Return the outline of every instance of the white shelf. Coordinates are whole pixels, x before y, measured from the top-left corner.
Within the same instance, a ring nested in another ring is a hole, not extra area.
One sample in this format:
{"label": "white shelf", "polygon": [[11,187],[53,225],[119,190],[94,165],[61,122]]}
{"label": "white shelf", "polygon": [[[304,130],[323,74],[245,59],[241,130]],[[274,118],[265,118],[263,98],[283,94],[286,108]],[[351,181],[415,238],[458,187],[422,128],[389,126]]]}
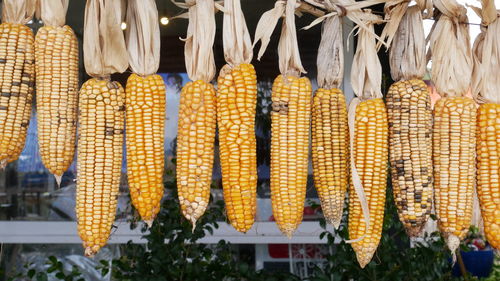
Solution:
{"label": "white shelf", "polygon": [[[326,239],[319,239],[319,236],[323,231],[318,222],[313,222],[309,221],[301,224],[291,239],[289,239],[281,233],[274,222],[256,222],[252,228],[245,234],[239,233],[226,223],[219,223],[219,228],[214,230],[213,236],[207,232],[207,236],[200,240],[199,243],[213,244],[223,239],[228,242],[235,244],[323,244],[327,242]],[[47,222],[25,221],[0,221],[0,243],[15,244],[80,244],[81,241],[77,233],[76,222]],[[131,240],[135,243],[145,243],[139,228],[131,230],[127,222],[117,222],[112,234],[108,243],[113,244],[122,244]],[[328,230],[332,231],[332,226],[327,226]]]}

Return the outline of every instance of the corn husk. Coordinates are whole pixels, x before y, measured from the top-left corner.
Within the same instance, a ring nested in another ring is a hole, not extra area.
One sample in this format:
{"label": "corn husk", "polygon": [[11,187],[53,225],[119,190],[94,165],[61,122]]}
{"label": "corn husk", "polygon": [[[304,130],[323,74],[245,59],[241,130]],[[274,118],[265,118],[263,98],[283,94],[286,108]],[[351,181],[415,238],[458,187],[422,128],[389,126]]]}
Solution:
{"label": "corn husk", "polygon": [[147,0],[143,1],[133,0],[128,0],[127,19],[126,42],[130,67],[134,73],[144,76],[150,75],[156,73],[159,67],[160,59],[160,43],[161,39],[158,21],[158,11],[154,0]]}
{"label": "corn husk", "polygon": [[123,73],[128,67],[128,56],[123,33],[120,26],[122,17],[122,2],[118,0],[87,0],[85,11],[83,48],[85,70],[91,77],[107,77],[114,72]]}

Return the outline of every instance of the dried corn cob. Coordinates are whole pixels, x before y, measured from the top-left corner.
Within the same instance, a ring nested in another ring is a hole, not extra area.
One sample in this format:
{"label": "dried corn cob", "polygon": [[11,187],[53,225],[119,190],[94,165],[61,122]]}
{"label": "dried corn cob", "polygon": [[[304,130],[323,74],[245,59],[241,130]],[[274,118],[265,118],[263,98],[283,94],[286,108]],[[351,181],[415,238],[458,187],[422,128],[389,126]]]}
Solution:
{"label": "dried corn cob", "polygon": [[313,99],[312,112],[312,159],[314,175],[314,182],[320,198],[323,213],[326,219],[337,229],[342,218],[344,200],[348,185],[349,157],[349,139],[347,119],[347,110],[344,96],[341,90],[333,88],[329,90],[321,88],[317,90]]}
{"label": "dried corn cob", "polygon": [[378,246],[381,237],[384,215],[386,191],[387,164],[388,150],[388,135],[387,116],[384,101],[380,98],[365,100],[357,106],[355,116],[354,144],[351,152],[367,198],[370,214],[370,225],[367,232],[360,201],[352,183],[349,189],[349,222],[348,229],[350,239],[357,239],[363,236],[365,237],[361,241],[353,242],[352,246],[356,253],[359,264],[362,268],[369,263]]}
{"label": "dried corn cob", "polygon": [[474,68],[472,79],[474,98],[480,106],[477,111],[476,147],[477,161],[477,193],[481,209],[481,213],[484,225],[484,231],[487,239],[491,246],[500,251],[500,137],[500,73],[497,68],[500,63],[500,42],[499,38],[500,28],[500,21],[497,15],[497,11],[493,0],[485,0],[481,2],[482,7],[473,9],[481,17],[482,33],[477,36],[473,46]]}
{"label": "dried corn cob", "polygon": [[121,171],[123,143],[125,102],[125,93],[121,85],[117,82],[92,78],[82,85],[79,98],[79,130],[77,170],[78,168],[77,187],[76,212],[78,223],[78,231],[85,249],[85,255],[92,256],[102,247],[106,244],[115,218]]}
{"label": "dried corn cob", "polygon": [[63,173],[69,168],[73,161],[75,149],[77,114],[78,92],[78,41],[72,29],[68,26],[57,27],[51,26],[45,26],[39,29],[35,39],[35,61],[37,88],[38,137],[41,159],[45,166],[55,177],[59,185]]}
{"label": "dried corn cob", "polygon": [[435,104],[434,113],[433,144],[433,152],[435,187],[435,204],[440,229],[447,239],[451,249],[460,242],[456,239],[463,239],[467,233],[470,225],[472,213],[473,194],[475,178],[475,149],[476,139],[475,135],[476,109],[474,101],[466,97],[446,97],[441,99]]}
{"label": "dried corn cob", "polygon": [[203,214],[208,206],[210,195],[210,188],[212,177],[212,171],[214,155],[214,146],[216,126],[215,103],[216,103],[215,90],[212,84],[200,80],[187,83],[183,88],[181,95],[179,110],[177,145],[177,170],[176,170],[179,199],[183,215],[195,226],[196,222]]}
{"label": "dried corn cob", "polygon": [[7,163],[17,160],[24,147],[28,127],[31,114],[35,76],[35,69],[34,36],[32,30],[28,27],[22,24],[5,22],[0,25],[0,106],[0,168],[4,168]]}
{"label": "dried corn cob", "polygon": [[377,248],[381,238],[385,207],[386,191],[388,151],[388,125],[386,109],[382,97],[381,89],[382,75],[382,68],[378,58],[374,28],[374,24],[381,22],[379,17],[366,11],[359,14],[359,25],[365,25],[365,28],[360,28],[357,49],[353,59],[354,63],[351,70],[351,84],[356,97],[350,102],[348,115],[350,144],[351,151],[350,164],[352,178],[349,189],[349,203],[348,226],[349,240],[356,254],[359,265],[362,269],[370,262]]}
{"label": "dried corn cob", "polygon": [[[317,64],[317,79],[319,87],[313,99],[312,112],[312,133],[311,137],[312,145],[312,158],[314,183],[320,199],[322,211],[327,221],[338,229],[342,218],[345,197],[347,189],[349,172],[349,133],[346,103],[345,98],[339,87],[343,80],[344,68],[344,63],[342,29],[342,22],[340,14],[324,19],[321,32],[321,41],[318,49]],[[325,7],[329,10],[336,10],[331,1],[325,1]]]}
{"label": "dried corn cob", "polygon": [[253,54],[250,37],[241,7],[240,0],[224,0],[224,8],[228,10],[224,13],[223,26],[223,40],[224,56],[227,63],[221,70],[218,77],[217,104],[217,115],[219,134],[220,157],[222,172],[222,182],[226,207],[227,217],[235,229],[241,232],[247,232],[253,225],[256,213],[257,172],[256,153],[255,120],[257,97],[257,79],[254,67],[250,64]]}
{"label": "dried corn cob", "polygon": [[500,249],[500,217],[499,213],[500,205],[500,182],[499,178],[500,170],[500,142],[499,138],[500,134],[500,104],[486,103],[480,106],[478,111],[477,132],[477,190],[481,205],[484,228],[487,240],[495,249]]}
{"label": "dried corn cob", "polygon": [[257,83],[255,71],[251,64],[240,64],[232,69],[228,64],[221,70],[218,80],[217,103],[217,114],[219,133],[219,139],[223,186],[227,215],[232,225],[240,232],[247,232],[253,225],[256,212],[256,197],[257,175],[256,152],[256,141],[254,129],[257,97]]}
{"label": "dried corn cob", "polygon": [[[185,50],[185,61],[188,74],[192,81],[186,84],[182,90],[179,110],[177,148],[177,167],[176,172],[178,193],[182,214],[192,223],[194,231],[196,222],[204,213],[209,203],[212,174],[217,116],[215,89],[211,83],[216,71],[212,48],[216,29],[214,14],[215,5],[213,0],[197,1],[195,5],[189,6],[189,23],[186,36],[194,39],[186,41]],[[193,26],[203,26],[203,29],[193,28]]]}
{"label": "dried corn cob", "polygon": [[126,138],[127,150],[127,172],[130,192],[132,203],[139,213],[142,219],[150,226],[160,209],[160,205],[164,190],[163,183],[164,153],[164,131],[165,109],[165,85],[162,77],[158,75],[150,75],[143,77],[134,73],[128,78],[126,89],[126,120],[127,134]]}
{"label": "dried corn cob", "polygon": [[455,251],[458,247],[461,239],[465,237],[471,223],[472,215],[475,178],[476,122],[476,103],[466,95],[471,90],[472,62],[472,55],[468,27],[460,22],[467,22],[467,11],[465,7],[453,0],[435,0],[435,5],[442,13],[435,25],[430,41],[430,47],[433,62],[432,69],[432,77],[438,93],[441,97],[434,106],[433,146],[434,182],[434,199],[439,228],[455,260]]}
{"label": "dried corn cob", "polygon": [[409,7],[409,2],[386,2],[385,7],[386,17],[391,19],[385,26],[382,36],[389,43],[393,42],[390,51],[391,76],[396,82],[389,89],[386,99],[389,124],[389,142],[392,188],[394,199],[400,220],[403,224],[407,233],[411,237],[418,236],[425,225],[432,208],[432,142],[431,138],[432,128],[432,116],[430,96],[426,84],[420,79],[425,75],[426,69],[425,49],[426,45],[423,26],[422,10],[431,8],[423,3]]}
{"label": "dried corn cob", "polygon": [[399,218],[404,225],[409,236],[418,236],[425,225],[431,211],[432,203],[432,141],[431,137],[432,127],[432,113],[430,105],[430,96],[425,83],[418,79],[398,81],[390,87],[386,98],[389,124],[389,142],[392,177],[392,186],[395,203],[398,209]]}
{"label": "dried corn cob", "polygon": [[271,197],[274,217],[278,226],[283,233],[290,237],[302,221],[307,182],[308,168],[309,132],[311,105],[311,85],[309,79],[292,76],[285,77],[281,75],[274,80],[272,92],[272,108],[271,117],[272,127],[271,150]]}

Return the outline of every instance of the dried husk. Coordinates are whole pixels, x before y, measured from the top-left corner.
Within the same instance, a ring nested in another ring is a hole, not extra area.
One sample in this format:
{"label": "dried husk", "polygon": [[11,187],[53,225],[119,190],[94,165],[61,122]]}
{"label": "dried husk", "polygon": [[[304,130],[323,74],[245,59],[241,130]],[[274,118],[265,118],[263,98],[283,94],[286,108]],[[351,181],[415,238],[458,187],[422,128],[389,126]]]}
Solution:
{"label": "dried husk", "polygon": [[122,2],[119,0],[87,0],[85,11],[83,50],[84,54],[84,63],[86,71],[91,77],[106,78],[111,74],[116,72],[123,73],[128,67],[128,56],[123,33],[120,26],[122,15]]}
{"label": "dried husk", "polygon": [[284,16],[280,38],[278,46],[279,62],[279,68],[282,75],[286,76],[290,75],[295,76],[300,76],[301,73],[306,73],[306,72],[301,63],[297,39],[295,21],[295,11],[298,6],[297,0],[290,0],[286,1],[277,1],[274,8],[263,14],[257,26],[254,45],[259,41],[261,41],[261,45],[258,56],[258,59],[260,59],[268,45],[272,33],[281,16]]}
{"label": "dried husk", "polygon": [[[339,88],[343,80],[344,70],[343,36],[342,21],[340,14],[326,18],[323,22],[322,27],[320,44],[318,49],[317,64],[317,80],[320,88],[328,89]],[[330,0],[325,1],[325,6],[327,6],[329,11],[332,11],[338,9]]]}
{"label": "dried husk", "polygon": [[241,7],[240,0],[225,0],[224,2],[223,31],[223,45],[225,60],[231,66],[235,66],[242,63],[250,63],[253,56],[253,50],[250,36]]}
{"label": "dried husk", "polygon": [[[389,0],[385,3],[384,10],[385,14],[385,18],[387,22],[385,26],[381,36],[386,42],[388,47],[390,46],[393,40],[396,35],[397,31],[400,27],[404,15],[407,14],[408,9],[414,9],[420,11],[424,18],[430,18],[433,14],[433,6],[431,0],[415,0],[416,6],[409,7],[411,1],[407,0]],[[380,44],[377,46],[380,47]]]}
{"label": "dried husk", "polygon": [[23,24],[27,24],[33,17],[36,9],[36,0],[4,0],[2,8],[2,22],[7,23]]}
{"label": "dried husk", "polygon": [[69,0],[38,0],[38,7],[40,10],[40,16],[45,26],[61,27],[65,25],[67,9],[69,4]]}
{"label": "dried husk", "polygon": [[465,96],[470,88],[471,84],[472,68],[473,64],[472,59],[472,53],[470,45],[470,39],[468,30],[466,9],[454,0],[435,0],[434,3],[437,9],[442,13],[434,25],[432,33],[430,37],[430,49],[432,56],[432,78],[438,93],[443,97],[452,96]]}
{"label": "dried husk", "polygon": [[372,34],[374,31],[374,23],[381,22],[377,16],[367,13],[366,20],[369,31],[359,28],[358,46],[354,56],[351,72],[351,82],[354,93],[359,99],[364,100],[382,97],[381,89],[382,75],[382,68],[378,57],[376,43],[374,36]]}
{"label": "dried husk", "polygon": [[482,33],[476,38],[473,49],[474,61],[474,69],[472,79],[473,91],[473,95],[478,103],[493,103],[500,104],[500,10],[496,10],[494,4],[494,0],[482,0],[482,9],[476,8],[474,9],[482,19]]}
{"label": "dried husk", "polygon": [[216,73],[216,69],[213,52],[213,45],[215,37],[216,27],[214,13],[216,6],[213,0],[186,0],[185,3],[173,2],[180,7],[188,8],[187,14],[189,21],[186,38],[182,39],[185,43],[185,47],[184,51],[186,68],[189,78],[194,81],[201,80],[209,83],[214,77]]}
{"label": "dried husk", "polygon": [[159,67],[160,59],[160,43],[161,39],[158,18],[158,11],[154,0],[128,0],[126,41],[130,67],[134,73],[144,76],[150,75],[156,73]]}
{"label": "dried husk", "polygon": [[416,79],[422,79],[426,71],[426,52],[425,54],[426,45],[423,24],[423,19],[419,6],[412,6],[407,9],[401,20],[393,39],[393,44],[390,48],[389,59],[392,79],[396,81]]}

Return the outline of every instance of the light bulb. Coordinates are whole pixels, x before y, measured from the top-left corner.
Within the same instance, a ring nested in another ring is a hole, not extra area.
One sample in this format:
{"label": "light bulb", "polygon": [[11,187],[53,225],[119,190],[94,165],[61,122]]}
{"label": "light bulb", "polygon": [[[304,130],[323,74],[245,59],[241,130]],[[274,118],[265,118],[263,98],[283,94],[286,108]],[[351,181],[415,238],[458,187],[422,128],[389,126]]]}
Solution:
{"label": "light bulb", "polygon": [[164,16],[165,17],[161,17],[160,22],[162,25],[166,25],[170,22],[169,21],[168,17]]}
{"label": "light bulb", "polygon": [[127,23],[126,22],[122,22],[120,26],[122,30],[126,30],[127,26]]}

